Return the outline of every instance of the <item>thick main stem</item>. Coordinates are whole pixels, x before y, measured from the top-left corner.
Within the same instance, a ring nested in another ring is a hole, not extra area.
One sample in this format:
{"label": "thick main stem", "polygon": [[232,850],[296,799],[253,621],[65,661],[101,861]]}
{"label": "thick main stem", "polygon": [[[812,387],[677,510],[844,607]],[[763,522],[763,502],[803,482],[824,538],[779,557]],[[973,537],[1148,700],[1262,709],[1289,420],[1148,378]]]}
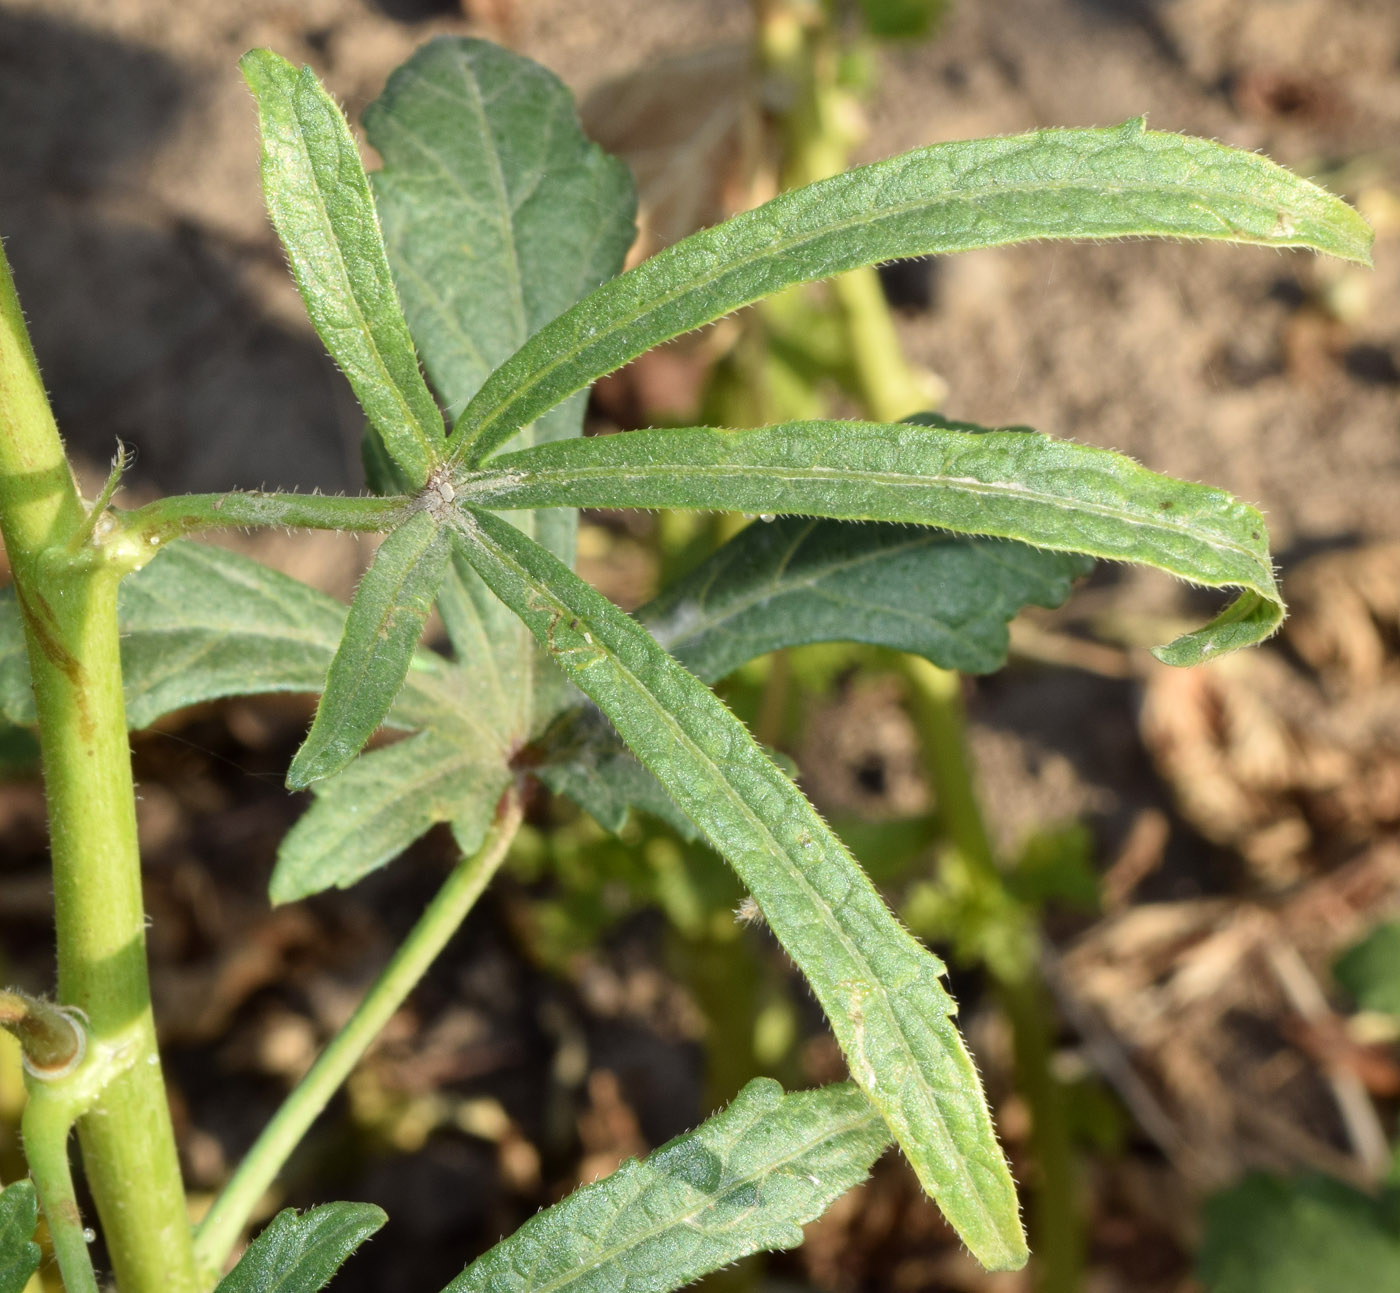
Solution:
{"label": "thick main stem", "polygon": [[197,1263],[207,1279],[216,1276],[259,1201],[306,1132],[458,928],[504,860],[521,823],[521,806],[517,790],[507,791],[481,850],[458,864],[351,1016],[261,1133],[199,1227],[195,1242]]}
{"label": "thick main stem", "polygon": [[67,550],[85,518],[49,408],[8,268],[0,254],[0,521],[24,621],[39,727],[51,836],[60,1001],[85,1012],[95,1041],[120,1046],[125,1063],[78,1125],[86,1170],[122,1293],[185,1293],[196,1289],[190,1230],[151,1014],[131,768],[121,682],[116,606],[119,569],[89,551],[82,557]]}

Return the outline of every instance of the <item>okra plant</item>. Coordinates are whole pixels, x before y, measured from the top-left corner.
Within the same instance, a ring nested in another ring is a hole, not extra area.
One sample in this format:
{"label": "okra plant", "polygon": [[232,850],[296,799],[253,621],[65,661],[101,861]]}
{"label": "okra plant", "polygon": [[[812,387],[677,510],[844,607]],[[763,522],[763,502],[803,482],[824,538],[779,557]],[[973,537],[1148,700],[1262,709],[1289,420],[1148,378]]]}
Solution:
{"label": "okra plant", "polygon": [[[899,423],[801,422],[744,430],[687,427],[581,437],[586,388],[644,351],[790,285],[889,260],[1048,238],[1174,237],[1297,246],[1367,262],[1370,232],[1343,202],[1259,156],[1130,123],[930,146],[787,193],[618,273],[633,234],[633,190],[625,168],[582,136],[563,85],[531,62],[481,41],[443,38],[418,51],[365,114],[364,128],[383,165],[367,178],[351,129],[313,74],[261,49],[241,62],[261,119],[265,197],[312,322],[365,409],[367,495],[352,497],[236,491],[115,508],[122,458],[95,501],[80,498],[50,412],[7,268],[0,286],[0,518],[14,581],[0,606],[0,709],[11,722],[38,725],[51,822],[59,979],[54,1003],[6,993],[0,1019],[22,1039],[28,1076],[23,1140],[31,1175],[0,1193],[0,1291],[20,1288],[36,1263],[36,1191],[69,1293],[97,1288],[72,1187],[67,1140],[74,1125],[118,1287],[124,1292],[319,1288],[385,1216],[353,1202],[279,1214],[221,1280],[231,1253],[294,1146],[493,877],[520,826],[522,785],[534,777],[613,828],[640,806],[705,839],[731,865],[820,1002],[847,1059],[852,1081],[792,1095],[759,1078],[699,1128],[543,1212],[453,1279],[448,1290],[673,1289],[752,1250],[784,1248],[893,1141],[970,1250],[989,1269],[1017,1268],[1028,1258],[1013,1182],[936,956],[903,929],[845,846],[709,686],[758,653],[817,640],[854,639],[919,653],[944,669],[989,672],[1005,658],[1007,620],[1026,604],[1055,606],[1094,559],[1138,562],[1236,596],[1213,620],[1155,651],[1168,664],[1192,665],[1267,637],[1284,614],[1260,514],[1214,488],[1163,477],[1121,455],[1019,429],[986,429],[925,414]],[[190,1229],[150,1011],[127,731],[198,700],[268,691],[320,691],[315,719],[286,779],[315,798],[282,845],[270,890],[279,904],[354,882],[446,822],[463,857],[346,1026],[277,1113],[198,1226]],[[721,509],[762,517],[636,615],[623,613],[572,570],[579,507]],[[204,530],[265,525],[384,533],[350,608],[234,553],[187,540]],[[445,655],[418,642],[435,605],[451,646]]]}

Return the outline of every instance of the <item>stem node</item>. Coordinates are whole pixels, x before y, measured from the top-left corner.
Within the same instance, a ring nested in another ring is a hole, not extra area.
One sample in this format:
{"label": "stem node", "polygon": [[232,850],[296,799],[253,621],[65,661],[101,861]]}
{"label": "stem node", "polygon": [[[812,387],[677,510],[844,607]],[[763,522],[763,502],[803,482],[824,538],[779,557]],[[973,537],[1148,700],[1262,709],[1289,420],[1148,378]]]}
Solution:
{"label": "stem node", "polygon": [[82,1063],[87,1051],[86,1019],[81,1011],[52,1004],[16,990],[0,991],[0,1026],[10,1032],[20,1043],[24,1070],[38,1081],[56,1081],[71,1075]]}

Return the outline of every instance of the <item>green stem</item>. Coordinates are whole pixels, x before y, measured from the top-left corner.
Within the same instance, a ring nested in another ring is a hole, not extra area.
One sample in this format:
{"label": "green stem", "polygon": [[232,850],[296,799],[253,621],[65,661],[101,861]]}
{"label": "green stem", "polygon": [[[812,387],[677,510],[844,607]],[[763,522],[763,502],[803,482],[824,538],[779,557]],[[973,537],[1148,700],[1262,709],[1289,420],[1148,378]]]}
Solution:
{"label": "green stem", "polygon": [[404,521],[411,499],[403,497],[305,495],[293,493],[235,491],[221,494],[183,495],[164,498],[122,516],[122,531],[136,544],[155,545],[196,532],[229,528],[275,527],[385,532]]}
{"label": "green stem", "polygon": [[[783,149],[782,188],[792,189],[842,173],[847,167],[854,136],[848,123],[854,114],[842,103],[853,95],[838,82],[843,36],[831,6],[780,0],[758,0],[759,54],[766,76],[781,85],[784,106],[777,116]],[[829,285],[842,325],[856,395],[875,420],[892,422],[935,405],[939,399],[936,380],[922,381],[907,361],[875,268],[866,267],[835,277]]]}
{"label": "green stem", "polygon": [[463,921],[507,855],[522,820],[520,797],[513,788],[504,798],[481,850],[458,864],[352,1015],[261,1133],[198,1228],[195,1241],[196,1260],[207,1279],[217,1275],[257,1205],[311,1125]]}
{"label": "green stem", "polygon": [[914,688],[914,703],[928,769],[936,789],[942,831],[964,868],[970,908],[988,925],[997,923],[1000,928],[980,930],[981,961],[993,980],[998,1000],[1012,1026],[1017,1082],[1031,1109],[1031,1146],[1036,1172],[1031,1233],[1036,1293],[1078,1293],[1083,1281],[1084,1233],[1077,1164],[1070,1133],[1065,1088],[1052,1071],[1054,1011],[1038,975],[1036,951],[1040,936],[1031,913],[1006,889],[973,782],[960,677],[919,658],[905,657],[904,669]]}
{"label": "green stem", "polygon": [[66,549],[86,519],[44,391],[8,267],[0,255],[0,520],[24,624],[38,721],[50,827],[60,1000],[85,1012],[94,1042],[121,1042],[126,1064],[112,1076],[78,1126],[87,1173],[122,1293],[192,1293],[196,1288],[189,1224],[151,1014],[132,780],[121,680],[115,597],[123,562],[70,557]]}
{"label": "green stem", "polygon": [[75,1195],[67,1149],[67,1139],[73,1125],[73,1110],[65,1100],[32,1095],[21,1118],[24,1148],[48,1228],[66,1293],[97,1293],[97,1284],[84,1228]]}
{"label": "green stem", "polygon": [[830,288],[842,318],[849,347],[848,356],[859,398],[876,421],[893,422],[942,403],[941,382],[930,377],[922,381],[905,358],[892,315],[875,269],[865,268],[846,273],[831,281]]}
{"label": "green stem", "polygon": [[1034,1207],[1031,1223],[1031,1244],[1035,1255],[1034,1286],[1038,1293],[1080,1293],[1084,1283],[1085,1229],[1078,1162],[1071,1134],[1067,1090],[1052,1069],[1054,1004],[1034,968],[1029,966],[1023,978],[997,980],[998,998],[1012,1026],[1017,1083],[1031,1110],[1030,1147],[1036,1171],[1032,1184]]}
{"label": "green stem", "polygon": [[978,883],[1001,889],[1003,882],[972,778],[970,752],[966,738],[961,679],[957,673],[941,669],[921,657],[903,656],[903,669],[913,688],[913,699],[926,762],[938,796],[938,813],[945,837],[956,848]]}

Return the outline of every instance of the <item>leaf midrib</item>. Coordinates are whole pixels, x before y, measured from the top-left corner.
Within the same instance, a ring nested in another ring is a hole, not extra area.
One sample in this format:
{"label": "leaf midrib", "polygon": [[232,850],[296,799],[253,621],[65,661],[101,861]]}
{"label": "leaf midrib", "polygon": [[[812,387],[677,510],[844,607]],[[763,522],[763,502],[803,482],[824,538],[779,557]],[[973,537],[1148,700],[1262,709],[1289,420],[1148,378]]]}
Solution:
{"label": "leaf midrib", "polygon": [[[1173,525],[1156,516],[1147,517],[1097,502],[1050,493],[1015,482],[987,482],[968,477],[874,470],[840,466],[791,467],[748,463],[689,467],[679,462],[654,465],[630,464],[623,470],[615,466],[576,466],[478,474],[468,478],[466,485],[487,488],[498,480],[502,487],[497,495],[502,505],[509,504],[511,494],[535,486],[603,479],[610,481],[660,479],[683,482],[688,475],[716,482],[732,476],[773,481],[776,485],[836,481],[861,483],[887,489],[916,490],[936,487],[971,496],[1011,499],[1063,512],[1084,513],[1151,533],[1191,540],[1213,550],[1234,554],[1259,570],[1258,582],[1245,585],[1260,590],[1273,586],[1272,572],[1258,553],[1225,536],[1192,528],[1198,518]],[[1026,542],[1055,551],[1083,551],[1080,547],[1041,538],[1031,540],[1009,529],[979,528],[976,533]],[[1209,584],[1198,571],[1176,572],[1193,581],[1217,587],[1232,581]],[[701,505],[672,503],[679,510],[728,510]],[[891,520],[887,516],[855,519]],[[939,528],[936,522],[914,522]]]}
{"label": "leaf midrib", "polygon": [[[557,353],[551,361],[535,370],[470,426],[471,444],[475,444],[509,406],[534,389],[559,368],[574,362],[579,356],[673,302],[759,262],[799,250],[816,241],[910,214],[956,203],[970,203],[990,194],[1018,197],[1033,194],[1053,194],[1088,188],[1097,194],[1190,193],[1203,199],[1200,204],[1227,232],[1225,236],[1272,246],[1267,239],[1254,236],[1241,237],[1239,231],[1210,207],[1215,197],[1227,197],[1264,209],[1276,206],[1225,190],[1193,190],[1156,182],[1090,185],[1083,181],[1040,182],[1024,184],[982,184],[933,198],[882,207],[878,213],[840,220],[799,236],[775,239],[750,253],[725,261],[721,269],[703,278],[692,278],[652,298]],[[951,241],[923,254],[941,254],[1002,245],[1019,240],[1010,234],[964,242]],[[1085,238],[1127,237],[1131,235],[1091,231],[1066,237]],[[687,240],[672,246],[685,248]],[[461,459],[461,450],[453,458]]]}
{"label": "leaf midrib", "polygon": [[[340,245],[315,165],[311,161],[311,150],[306,139],[306,130],[301,113],[296,103],[301,77],[293,72],[292,106],[311,184],[317,196],[316,213],[349,289],[349,297],[360,335],[364,337],[382,376],[381,389],[387,386],[400,409],[403,425],[415,439],[429,469],[438,459],[428,434],[408,402],[407,394],[394,378],[359,299],[359,294]],[[382,244],[382,233],[373,210],[373,201],[366,184],[365,198],[370,210],[373,227]],[[403,339],[417,359],[405,326]]]}
{"label": "leaf midrib", "polygon": [[[926,1102],[949,1144],[955,1141],[941,1106],[910,1044],[886,985],[840,923],[830,903],[812,887],[799,860],[792,857],[783,843],[773,835],[765,820],[754,812],[711,757],[685,731],[615,651],[605,647],[603,656],[626,683],[660,719],[660,726],[670,731],[678,744],[690,750],[700,762],[711,770],[711,777],[722,786],[726,796],[752,824],[755,836],[768,840],[771,854],[791,862],[790,875],[810,898],[811,909],[824,913],[830,930],[862,973],[866,981],[882,999],[909,1072],[918,1075],[919,1083],[928,1093]],[[514,569],[525,584],[540,587],[561,612],[571,613],[569,606],[546,584],[539,583],[514,556],[477,530],[477,537],[490,543],[498,558]],[[861,872],[858,864],[798,791],[799,796],[813,814],[816,835],[828,837],[829,844],[845,855],[858,880]],[[985,1199],[977,1181],[960,1157],[954,1166],[975,1198]],[[737,719],[733,720],[750,744],[752,753],[772,766]],[[665,659],[708,693],[709,689],[668,655]],[[629,619],[629,623],[656,645],[642,626]]]}

